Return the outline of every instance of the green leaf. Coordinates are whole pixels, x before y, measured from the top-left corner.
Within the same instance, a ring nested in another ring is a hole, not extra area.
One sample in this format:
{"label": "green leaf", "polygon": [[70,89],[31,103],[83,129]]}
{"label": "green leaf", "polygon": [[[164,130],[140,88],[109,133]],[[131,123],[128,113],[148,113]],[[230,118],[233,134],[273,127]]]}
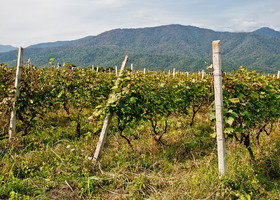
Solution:
{"label": "green leaf", "polygon": [[234,132],[234,129],[230,127],[229,127],[225,129],[224,132],[225,133],[230,133]]}
{"label": "green leaf", "polygon": [[91,116],[87,119],[91,120],[95,117],[97,117],[101,115],[104,111],[104,109],[99,109],[101,110],[95,110],[92,115],[93,116]]}
{"label": "green leaf", "polygon": [[137,98],[135,97],[131,97],[130,100],[131,103],[136,103]]}
{"label": "green leaf", "polygon": [[211,113],[210,116],[211,121],[212,120],[216,119],[215,113]]}
{"label": "green leaf", "polygon": [[217,134],[216,132],[215,132],[209,135],[213,138],[215,138]]}
{"label": "green leaf", "polygon": [[227,117],[229,118],[225,118],[227,119],[225,120],[227,124],[229,124],[231,127],[232,123],[233,125],[234,119],[233,117]]}
{"label": "green leaf", "polygon": [[60,97],[64,94],[64,90],[63,90],[58,94],[57,98],[62,98]]}
{"label": "green leaf", "polygon": [[112,90],[117,93],[120,92],[121,92],[121,88],[117,87],[119,86],[115,86],[111,88],[113,89]]}
{"label": "green leaf", "polygon": [[239,101],[240,103],[239,98],[230,98],[232,99],[228,99],[233,103],[239,103]]}

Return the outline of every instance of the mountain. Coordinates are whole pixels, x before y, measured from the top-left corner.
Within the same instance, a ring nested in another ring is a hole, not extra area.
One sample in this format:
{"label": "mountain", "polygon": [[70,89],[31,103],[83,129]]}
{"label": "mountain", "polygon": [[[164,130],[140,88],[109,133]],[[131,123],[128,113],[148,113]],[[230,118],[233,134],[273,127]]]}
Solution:
{"label": "mountain", "polygon": [[262,27],[264,28],[261,28],[253,32],[254,33],[259,35],[272,37],[279,38],[280,38],[280,32],[278,31],[276,31],[272,29],[267,27]]}
{"label": "mountain", "polygon": [[0,45],[0,53],[4,52],[8,52],[17,49],[15,47],[8,45]]}
{"label": "mountain", "polygon": [[66,45],[71,43],[74,41],[57,41],[55,42],[51,42],[43,43],[32,45],[26,48],[45,48],[58,47]]}
{"label": "mountain", "polygon": [[[175,68],[181,71],[197,71],[205,68],[205,61],[211,64],[212,56],[212,40],[221,40],[223,67],[224,71],[230,71],[239,68],[239,66],[244,65],[259,72],[274,73],[279,70],[280,62],[280,38],[263,36],[255,33],[240,33],[220,32],[191,26],[175,25],[168,25],[155,27],[132,29],[117,29],[105,32],[95,36],[91,36],[77,40],[64,43],[49,44],[47,49],[45,45],[30,46],[24,50],[24,61],[31,57],[31,61],[34,65],[41,66],[49,66],[48,62],[50,58],[55,58],[55,62],[64,63],[62,62],[71,63],[81,66],[97,65],[106,67],[111,66],[120,65],[123,59],[125,54],[129,55],[131,64],[132,62],[136,69],[140,69],[147,68],[151,70],[167,70]],[[0,62],[7,62],[10,66],[15,65],[16,56],[16,52],[0,53]]]}

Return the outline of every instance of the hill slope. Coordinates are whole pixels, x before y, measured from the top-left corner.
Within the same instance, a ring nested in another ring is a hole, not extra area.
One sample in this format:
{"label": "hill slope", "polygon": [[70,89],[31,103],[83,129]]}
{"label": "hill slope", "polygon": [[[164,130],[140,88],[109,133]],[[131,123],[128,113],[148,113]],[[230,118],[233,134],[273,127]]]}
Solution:
{"label": "hill slope", "polygon": [[0,53],[5,52],[11,51],[16,49],[16,48],[10,45],[0,45]]}
{"label": "hill slope", "polygon": [[263,36],[267,36],[272,37],[280,38],[280,32],[278,31],[276,31],[272,29],[267,27],[263,27],[263,28],[257,30],[252,33],[258,34]]}
{"label": "hill slope", "polygon": [[50,42],[37,44],[29,46],[28,48],[43,48],[58,47],[62,46],[72,43],[72,41],[58,41],[56,42]]}
{"label": "hill slope", "polygon": [[[273,73],[279,70],[280,60],[280,39],[276,38],[263,36],[253,33],[240,33],[218,32],[211,30],[191,26],[173,25],[155,27],[134,29],[117,29],[105,32],[96,36],[91,36],[70,42],[64,45],[60,46],[45,48],[34,48],[34,46],[25,49],[25,60],[31,58],[33,64],[40,66],[48,66],[49,58],[55,58],[55,62],[61,62],[73,63],[77,65],[101,65],[105,67],[119,65],[123,59],[124,55],[128,53],[131,63],[132,61],[138,70],[145,67],[154,70],[167,70],[175,67],[179,70],[192,71],[196,71],[205,68],[204,61],[211,62],[211,53],[212,49],[211,44],[213,40],[221,40],[223,59],[223,65],[225,70],[231,70],[236,69],[241,65],[245,65],[252,69],[255,69],[261,72],[268,72]],[[13,51],[8,53],[0,54],[0,62],[8,62],[9,65],[15,65],[16,53]]]}

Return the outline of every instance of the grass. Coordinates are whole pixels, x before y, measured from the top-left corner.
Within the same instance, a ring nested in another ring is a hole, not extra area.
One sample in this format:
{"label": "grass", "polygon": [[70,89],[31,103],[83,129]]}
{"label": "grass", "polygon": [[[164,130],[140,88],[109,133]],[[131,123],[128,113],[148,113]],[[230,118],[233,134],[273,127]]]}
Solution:
{"label": "grass", "polygon": [[125,134],[130,140],[133,146],[134,152],[128,144],[117,132],[116,120],[113,120],[101,159],[95,166],[91,163],[99,135],[98,131],[103,121],[91,122],[82,118],[82,137],[77,137],[75,123],[68,120],[64,112],[46,114],[45,119],[39,119],[29,135],[22,137],[15,137],[13,141],[4,140],[0,141],[0,199],[169,199],[280,199],[280,162],[279,158],[280,148],[280,128],[278,123],[273,133],[268,137],[263,137],[261,141],[264,151],[264,155],[257,154],[256,148],[257,165],[252,165],[246,149],[234,141],[227,139],[226,145],[227,151],[227,176],[220,179],[218,175],[216,148],[216,139],[211,136],[214,124],[209,119],[208,113],[199,113],[193,126],[189,126],[190,119],[178,116],[170,116],[168,132],[163,136],[164,146],[157,143],[153,138],[152,128],[148,122],[142,122],[125,130]]}

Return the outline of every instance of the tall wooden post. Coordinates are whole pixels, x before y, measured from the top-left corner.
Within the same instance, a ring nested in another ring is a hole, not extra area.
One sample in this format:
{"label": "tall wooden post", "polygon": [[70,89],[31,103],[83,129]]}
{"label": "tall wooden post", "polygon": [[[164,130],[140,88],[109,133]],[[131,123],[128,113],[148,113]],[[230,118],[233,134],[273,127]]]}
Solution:
{"label": "tall wooden post", "polygon": [[226,159],[225,144],[225,140],[223,130],[224,132],[223,119],[223,102],[222,81],[222,75],[221,58],[220,41],[218,40],[212,42],[213,57],[214,77],[214,83],[215,101],[216,121],[217,142],[218,160],[219,173],[220,177],[225,176],[226,174]]}
{"label": "tall wooden post", "polygon": [[118,67],[116,65],[115,68],[116,77],[118,77]]}
{"label": "tall wooden post", "polygon": [[146,68],[144,68],[143,73],[146,74]]}
{"label": "tall wooden post", "polygon": [[173,78],[175,78],[176,69],[174,67],[173,70]]}
{"label": "tall wooden post", "polygon": [[133,70],[133,64],[131,64],[131,73]]}
{"label": "tall wooden post", "polygon": [[277,79],[279,79],[280,77],[280,71],[278,71],[277,75]]}
{"label": "tall wooden post", "polygon": [[[93,162],[95,163],[100,156],[104,145],[107,133],[108,133],[110,124],[112,119],[113,113],[108,113],[110,114],[107,114],[104,120],[104,122],[99,139],[94,155],[94,159]],[[120,70],[119,77],[120,77],[125,69],[126,66],[128,61],[128,56],[125,56],[125,58],[123,62]],[[114,95],[110,98],[114,98],[115,94],[112,94]],[[116,84],[118,81],[117,79]]]}
{"label": "tall wooden post", "polygon": [[16,105],[17,96],[18,98],[20,93],[19,91],[21,75],[21,73],[23,62],[23,51],[24,51],[22,47],[19,47],[18,53],[17,66],[15,82],[15,101],[13,102],[13,106],[11,114],[9,130],[9,138],[10,142],[11,140],[14,136],[16,131]]}

